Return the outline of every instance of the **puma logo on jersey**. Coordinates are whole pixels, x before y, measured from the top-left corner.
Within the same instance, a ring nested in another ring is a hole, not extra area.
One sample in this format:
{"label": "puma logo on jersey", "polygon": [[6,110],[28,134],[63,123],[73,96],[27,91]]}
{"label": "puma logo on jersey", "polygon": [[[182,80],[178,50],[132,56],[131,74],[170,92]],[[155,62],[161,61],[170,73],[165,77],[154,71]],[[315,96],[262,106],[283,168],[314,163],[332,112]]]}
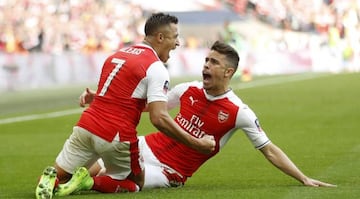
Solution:
{"label": "puma logo on jersey", "polygon": [[197,100],[196,100],[192,97],[194,96],[190,96],[189,98],[191,102],[192,107],[196,101],[197,102],[199,101]]}

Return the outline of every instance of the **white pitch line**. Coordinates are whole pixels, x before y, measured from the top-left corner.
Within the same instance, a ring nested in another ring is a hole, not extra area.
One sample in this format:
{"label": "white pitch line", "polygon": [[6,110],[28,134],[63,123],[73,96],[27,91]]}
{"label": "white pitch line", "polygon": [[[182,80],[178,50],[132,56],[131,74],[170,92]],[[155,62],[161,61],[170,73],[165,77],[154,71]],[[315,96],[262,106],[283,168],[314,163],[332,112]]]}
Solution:
{"label": "white pitch line", "polygon": [[37,114],[27,115],[23,116],[0,119],[0,125],[3,124],[7,124],[11,123],[27,121],[39,119],[55,118],[56,117],[66,116],[68,115],[81,113],[84,109],[82,108],[78,108],[76,109],[72,109],[61,111],[47,113],[41,114]]}
{"label": "white pitch line", "polygon": [[[234,90],[251,88],[255,87],[272,85],[279,84],[287,82],[292,82],[304,80],[317,78],[327,76],[330,74],[311,74],[307,75],[301,74],[303,75],[297,75],[285,76],[273,78],[258,80],[245,83],[241,82],[237,84],[233,84],[232,87]],[[27,121],[41,119],[53,118],[58,117],[81,113],[84,109],[82,108],[77,108],[75,109],[71,109],[67,110],[48,113],[27,115],[23,116],[0,119],[0,125],[2,124],[6,124]]]}

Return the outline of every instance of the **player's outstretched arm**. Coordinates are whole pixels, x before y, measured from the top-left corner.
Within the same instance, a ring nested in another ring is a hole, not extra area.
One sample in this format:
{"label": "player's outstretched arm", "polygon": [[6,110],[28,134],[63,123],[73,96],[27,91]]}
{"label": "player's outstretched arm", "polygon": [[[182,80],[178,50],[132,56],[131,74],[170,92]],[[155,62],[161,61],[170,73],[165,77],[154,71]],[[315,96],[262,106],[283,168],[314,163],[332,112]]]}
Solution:
{"label": "player's outstretched arm", "polygon": [[267,159],[275,166],[288,175],[292,176],[293,177],[299,181],[304,185],[306,186],[317,187],[336,187],[336,185],[331,184],[319,181],[308,177],[301,172],[297,167],[281,149],[274,144],[270,143],[261,149],[260,150]]}

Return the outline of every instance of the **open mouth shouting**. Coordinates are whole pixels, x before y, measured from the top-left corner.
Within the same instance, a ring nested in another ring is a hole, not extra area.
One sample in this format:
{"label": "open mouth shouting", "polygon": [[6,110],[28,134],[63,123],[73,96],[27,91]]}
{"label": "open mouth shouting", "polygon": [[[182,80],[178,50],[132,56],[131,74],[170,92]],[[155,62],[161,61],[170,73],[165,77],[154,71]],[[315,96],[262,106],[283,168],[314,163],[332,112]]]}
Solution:
{"label": "open mouth shouting", "polygon": [[203,75],[202,73],[203,78],[203,82],[204,86],[205,84],[209,84],[211,80],[211,76],[212,77],[210,73],[203,71]]}

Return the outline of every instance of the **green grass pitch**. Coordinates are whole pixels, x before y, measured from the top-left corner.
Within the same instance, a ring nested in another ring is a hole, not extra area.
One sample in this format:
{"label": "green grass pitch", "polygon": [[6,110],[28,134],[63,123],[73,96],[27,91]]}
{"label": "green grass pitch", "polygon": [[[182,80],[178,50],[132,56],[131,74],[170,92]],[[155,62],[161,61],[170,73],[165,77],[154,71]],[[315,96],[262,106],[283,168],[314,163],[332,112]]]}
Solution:
{"label": "green grass pitch", "polygon": [[[260,152],[254,149],[241,131],[237,132],[222,151],[215,157],[202,166],[196,174],[188,180],[187,184],[182,188],[145,190],[139,193],[131,194],[102,194],[91,192],[70,196],[66,198],[92,199],[109,198],[207,198],[239,198],[290,199],[299,198],[354,199],[360,196],[360,74],[347,74],[305,74],[282,76],[257,77],[252,82],[244,83],[234,80],[231,85],[236,92],[256,113],[259,118],[263,128],[273,142],[282,148],[304,173],[314,178],[331,183],[338,184],[338,188],[315,188],[305,187],[295,180],[282,173],[263,158]],[[0,198],[17,198],[21,199],[35,198],[34,191],[40,174],[45,166],[53,164],[55,158],[79,117],[79,113],[55,117],[15,122],[3,122],[9,118],[33,114],[41,115],[51,112],[77,108],[77,97],[82,92],[84,87],[71,87],[7,93],[0,93]],[[144,114],[138,130],[143,134],[154,131],[148,120],[147,114]]]}

